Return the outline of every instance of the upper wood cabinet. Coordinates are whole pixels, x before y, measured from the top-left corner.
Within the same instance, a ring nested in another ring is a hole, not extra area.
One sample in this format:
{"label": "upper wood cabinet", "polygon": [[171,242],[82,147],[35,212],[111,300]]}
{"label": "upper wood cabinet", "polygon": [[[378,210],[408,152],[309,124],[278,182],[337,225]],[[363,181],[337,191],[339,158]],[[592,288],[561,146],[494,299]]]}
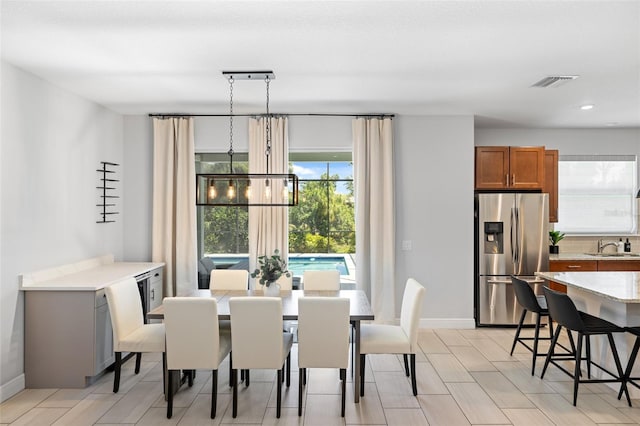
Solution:
{"label": "upper wood cabinet", "polygon": [[475,189],[487,189],[491,190],[508,189],[516,190],[521,189],[543,189],[545,181],[545,152],[544,147],[516,147],[494,146],[480,146],[475,148]]}
{"label": "upper wood cabinet", "polygon": [[549,194],[549,222],[558,222],[558,150],[545,150],[545,181],[542,192]]}

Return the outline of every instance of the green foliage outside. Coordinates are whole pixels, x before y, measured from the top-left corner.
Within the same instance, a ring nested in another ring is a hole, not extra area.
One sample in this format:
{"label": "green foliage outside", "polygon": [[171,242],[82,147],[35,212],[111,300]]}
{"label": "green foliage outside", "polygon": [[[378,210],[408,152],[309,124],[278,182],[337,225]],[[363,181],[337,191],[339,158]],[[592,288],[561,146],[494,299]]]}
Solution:
{"label": "green foliage outside", "polygon": [[[320,181],[300,181],[300,202],[298,206],[289,208],[289,253],[355,253],[355,222],[353,182],[346,182],[347,194],[336,193],[337,182],[326,179],[328,174],[323,174]],[[202,234],[205,253],[248,253],[248,207],[199,207],[202,219]],[[202,173],[229,173],[229,163],[216,163],[207,167]],[[234,164],[234,172],[247,173],[246,163]],[[339,179],[338,175],[333,175],[328,179]]]}

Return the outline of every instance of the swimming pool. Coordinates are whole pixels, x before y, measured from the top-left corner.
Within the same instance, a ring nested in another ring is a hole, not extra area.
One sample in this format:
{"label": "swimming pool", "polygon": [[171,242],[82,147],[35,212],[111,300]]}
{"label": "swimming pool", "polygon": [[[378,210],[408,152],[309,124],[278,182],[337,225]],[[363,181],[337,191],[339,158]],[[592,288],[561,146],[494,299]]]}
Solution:
{"label": "swimming pool", "polygon": [[[302,276],[305,270],[331,270],[336,269],[340,271],[340,275],[344,276],[348,276],[352,273],[349,269],[345,255],[314,255],[304,254],[302,255],[294,254],[289,255],[288,270],[295,276]],[[248,263],[248,256],[237,256],[231,255],[229,256],[217,255],[215,256],[210,256],[214,263],[223,267],[230,267],[234,269],[243,268],[242,262]]]}

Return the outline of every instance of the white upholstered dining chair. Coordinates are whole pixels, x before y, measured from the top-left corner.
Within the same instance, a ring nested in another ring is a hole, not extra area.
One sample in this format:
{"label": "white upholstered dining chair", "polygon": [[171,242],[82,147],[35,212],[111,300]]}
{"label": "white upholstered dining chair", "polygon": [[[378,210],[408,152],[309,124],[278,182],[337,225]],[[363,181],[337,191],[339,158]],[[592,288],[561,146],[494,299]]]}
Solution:
{"label": "white upholstered dining chair", "polygon": [[340,271],[333,269],[335,270],[308,270],[303,272],[303,290],[334,290],[340,290]]}
{"label": "white upholstered dining chair", "polygon": [[223,269],[215,269],[211,271],[210,280],[210,290],[248,290],[248,280],[249,274],[247,270]]}
{"label": "white upholstered dining chair", "polygon": [[306,368],[339,368],[342,388],[341,409],[341,417],[345,415],[346,372],[349,362],[349,326],[350,304],[348,298],[320,297],[303,297],[298,300],[298,349],[299,383],[298,416],[302,415],[303,388],[306,383]]}
{"label": "white upholstered dining chair", "polygon": [[216,417],[218,378],[217,371],[220,364],[231,351],[231,336],[227,333],[219,333],[217,301],[213,298],[172,297],[164,299],[164,321],[166,328],[166,358],[168,374],[167,418],[172,418],[173,402],[173,385],[172,380],[175,370],[207,369],[212,371],[212,393],[210,418]]}
{"label": "white upholstered dining chair", "polygon": [[[360,344],[360,396],[364,395],[364,382],[366,354],[403,354],[406,376],[411,376],[413,395],[417,395],[417,389],[415,369],[415,354],[418,348],[417,338],[420,315],[425,293],[424,287],[413,278],[409,278],[406,284],[402,301],[400,325],[366,324],[361,325]],[[408,356],[411,360],[411,372],[409,371]]]}
{"label": "white upholstered dining chair", "polygon": [[280,418],[281,406],[281,391],[285,362],[286,360],[286,383],[288,388],[290,384],[290,355],[293,339],[292,333],[283,333],[282,302],[281,298],[260,296],[258,297],[233,297],[229,299],[232,334],[232,384],[233,388],[232,409],[232,417],[237,418],[237,389],[238,385],[237,374],[238,369],[242,370],[259,369],[277,369],[277,400],[276,417]]}
{"label": "white upholstered dining chair", "polygon": [[135,278],[131,277],[105,287],[105,292],[107,299],[113,332],[113,341],[115,356],[113,393],[117,393],[119,389],[122,360],[122,352],[131,352],[136,354],[135,375],[140,372],[141,353],[162,352],[163,356],[163,366],[166,365],[165,350],[165,324],[144,324],[144,317],[138,285]]}

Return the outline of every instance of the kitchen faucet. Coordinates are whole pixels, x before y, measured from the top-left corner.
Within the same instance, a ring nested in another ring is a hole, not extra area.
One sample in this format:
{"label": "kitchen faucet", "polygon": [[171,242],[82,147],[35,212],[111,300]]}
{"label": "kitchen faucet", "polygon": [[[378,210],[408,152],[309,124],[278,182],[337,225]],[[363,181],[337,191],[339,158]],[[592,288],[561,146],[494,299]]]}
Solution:
{"label": "kitchen faucet", "polygon": [[604,248],[605,248],[608,246],[616,246],[617,248],[618,243],[614,241],[606,242],[608,243],[603,243],[603,239],[599,239],[597,243],[597,253],[602,253]]}

